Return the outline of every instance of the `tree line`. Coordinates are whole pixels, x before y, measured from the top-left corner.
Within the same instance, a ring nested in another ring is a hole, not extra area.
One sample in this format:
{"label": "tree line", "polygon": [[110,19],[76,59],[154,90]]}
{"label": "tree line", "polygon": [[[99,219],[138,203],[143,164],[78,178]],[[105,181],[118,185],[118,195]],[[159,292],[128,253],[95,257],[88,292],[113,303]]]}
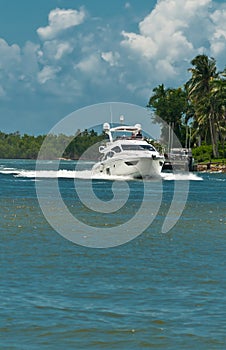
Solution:
{"label": "tree line", "polygon": [[[197,55],[191,62],[192,67],[187,70],[191,73],[191,77],[182,87],[174,88],[166,88],[163,83],[152,90],[153,93],[149,100],[147,107],[154,111],[159,118],[170,125],[181,143],[183,147],[192,146],[194,154],[198,154],[201,149],[208,154],[207,157],[218,158],[226,158],[225,144],[226,134],[226,68],[222,71],[217,71],[216,60],[204,55]],[[167,140],[168,129],[166,123],[162,128],[162,139]],[[154,121],[159,122],[157,118]]]}
{"label": "tree line", "polygon": [[[98,135],[94,130],[85,130],[82,132],[78,131],[74,136],[68,136],[63,134],[55,135],[54,134],[46,136],[47,135],[31,136],[26,134],[22,135],[18,132],[8,134],[0,131],[0,158],[5,159],[37,159],[39,152],[45,138],[47,141],[45,145],[47,145],[47,149],[41,155],[45,154],[45,159],[55,159],[61,156],[68,159],[79,159],[84,152],[91,146],[99,142],[105,138],[105,135],[103,134]],[[62,155],[61,153],[61,149],[65,149]]]}

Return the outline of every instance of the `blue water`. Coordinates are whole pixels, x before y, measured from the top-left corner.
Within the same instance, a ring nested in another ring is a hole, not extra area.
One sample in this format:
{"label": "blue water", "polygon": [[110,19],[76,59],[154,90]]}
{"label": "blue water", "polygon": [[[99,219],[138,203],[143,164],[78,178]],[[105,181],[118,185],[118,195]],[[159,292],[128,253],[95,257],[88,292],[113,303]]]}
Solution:
{"label": "blue water", "polygon": [[[198,174],[191,178],[188,199],[182,216],[175,226],[167,233],[161,233],[162,224],[171,202],[176,181],[183,181],[179,175],[175,180],[164,179],[163,184],[163,196],[161,206],[153,223],[139,236],[126,244],[106,249],[92,249],[72,243],[56,233],[46,220],[38,204],[32,170],[35,166],[34,161],[1,160],[0,165],[1,222],[0,233],[0,349],[57,349],[117,349],[128,350],[151,349],[210,349],[226,349],[226,275],[225,271],[226,249],[226,174]],[[67,174],[74,165],[70,162],[63,162],[61,166],[65,171],[59,181],[62,194],[65,198],[65,202],[79,199],[70,198],[75,181]],[[128,208],[133,207],[138,192],[142,189],[142,181],[130,181],[131,195],[128,200]],[[95,181],[97,195],[101,186],[103,191],[109,187],[109,181]],[[91,213],[83,210],[81,216],[88,221]],[[51,163],[43,162],[43,168],[48,170]],[[81,186],[85,186],[87,180],[81,177]],[[121,220],[119,209],[114,220]]]}

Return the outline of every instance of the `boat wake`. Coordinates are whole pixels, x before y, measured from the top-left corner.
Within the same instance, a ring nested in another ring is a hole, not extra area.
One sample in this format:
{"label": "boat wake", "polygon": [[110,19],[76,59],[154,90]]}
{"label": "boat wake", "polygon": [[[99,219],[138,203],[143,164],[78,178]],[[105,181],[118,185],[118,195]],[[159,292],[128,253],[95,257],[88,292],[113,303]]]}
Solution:
{"label": "boat wake", "polygon": [[[10,168],[5,168],[0,170],[0,174],[11,175],[17,178],[26,178],[38,180],[48,178],[77,179],[90,180],[88,179],[107,180],[113,181],[114,180],[123,181],[127,181],[134,180],[134,178],[129,176],[112,176],[104,174],[93,174],[92,170],[64,170],[66,169],[58,170],[41,170],[37,171],[33,170],[26,170],[22,169],[22,170]],[[203,178],[193,173],[161,173],[160,179],[167,181],[199,181],[203,180]],[[145,178],[145,181],[149,181],[153,180],[153,178]],[[156,177],[154,180],[156,181]]]}
{"label": "boat wake", "polygon": [[162,179],[167,180],[178,180],[182,181],[186,180],[193,181],[202,181],[203,179],[203,178],[194,173],[190,172],[183,173],[179,173],[175,172],[177,173],[161,173],[161,175]]}

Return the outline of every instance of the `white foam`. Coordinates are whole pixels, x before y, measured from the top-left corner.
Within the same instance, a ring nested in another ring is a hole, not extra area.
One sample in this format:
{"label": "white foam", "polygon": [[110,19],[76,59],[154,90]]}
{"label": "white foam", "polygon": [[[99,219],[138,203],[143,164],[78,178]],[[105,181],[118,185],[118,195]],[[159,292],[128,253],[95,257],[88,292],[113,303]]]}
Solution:
{"label": "white foam", "polygon": [[18,174],[19,170],[7,168],[2,169],[4,170],[0,170],[0,173],[3,174],[8,174],[11,175],[9,174],[15,175],[13,174]]}
{"label": "white foam", "polygon": [[113,180],[131,180],[132,178],[128,176],[129,177],[121,176],[111,176],[104,174],[102,174],[94,175],[92,171],[90,170],[74,171],[76,170],[60,170],[56,171],[50,170],[41,170],[37,171],[33,170],[18,170],[14,169],[10,170],[5,169],[0,171],[0,173],[8,175],[13,175],[18,178],[33,178],[37,179],[46,178],[54,178],[83,179],[92,179]]}
{"label": "white foam", "polygon": [[[39,179],[44,178],[57,178],[80,179],[88,179],[117,180],[122,181],[129,180],[133,180],[133,178],[129,176],[110,176],[106,174],[93,174],[92,170],[80,170],[82,171],[74,170],[68,170],[64,169],[60,170],[28,170],[22,169],[22,170],[10,168],[5,168],[1,170],[0,169],[0,173],[4,174],[13,175],[16,177],[31,178]],[[176,181],[178,180],[183,181],[187,180],[188,181],[202,181],[203,178],[194,173],[190,172],[184,173],[161,173],[161,179],[168,181],[172,180]],[[146,180],[151,180],[150,178]]]}
{"label": "white foam", "polygon": [[161,177],[165,180],[174,180],[191,181],[202,181],[203,179],[203,178],[199,176],[194,173],[190,172],[186,172],[188,173],[161,173]]}

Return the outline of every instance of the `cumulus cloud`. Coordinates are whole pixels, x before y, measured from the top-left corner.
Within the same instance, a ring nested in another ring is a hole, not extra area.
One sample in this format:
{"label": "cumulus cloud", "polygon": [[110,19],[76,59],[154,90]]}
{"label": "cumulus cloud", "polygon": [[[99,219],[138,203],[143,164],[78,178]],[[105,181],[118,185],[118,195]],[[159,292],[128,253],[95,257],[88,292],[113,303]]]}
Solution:
{"label": "cumulus cloud", "polygon": [[5,40],[0,38],[0,95],[1,99],[9,99],[8,92],[14,91],[14,89],[21,73],[21,69],[20,69],[22,62],[22,51],[19,46],[15,44],[9,45]]}
{"label": "cumulus cloud", "polygon": [[96,71],[98,67],[100,62],[99,57],[99,56],[95,54],[91,54],[91,55],[83,59],[78,63],[74,66],[74,69],[78,69],[86,74],[88,73],[92,73],[91,74]]}
{"label": "cumulus cloud", "polygon": [[72,48],[69,42],[62,42],[57,45],[57,48],[56,53],[54,57],[57,61],[58,60],[62,59],[63,56],[69,54],[73,51],[73,46]]}
{"label": "cumulus cloud", "polygon": [[37,32],[39,36],[42,40],[49,40],[54,38],[57,36],[63,31],[69,28],[80,25],[84,20],[85,18],[85,12],[82,8],[79,11],[71,9],[61,9],[57,8],[53,10],[49,13],[48,21],[49,19],[49,25],[45,27],[41,27],[37,29]]}
{"label": "cumulus cloud", "polygon": [[15,44],[11,45],[8,44],[4,39],[0,38],[0,68],[9,70],[12,68],[14,68],[20,63],[21,59],[21,50],[19,46]]}
{"label": "cumulus cloud", "polygon": [[204,52],[215,57],[222,64],[223,54],[226,55],[226,12],[222,8],[214,12],[211,6],[214,2],[211,0],[202,0],[198,1],[194,0],[159,0],[153,10],[140,22],[138,27],[139,31],[138,33],[122,31],[123,38],[121,45],[129,52],[134,55],[137,63],[138,57],[142,63],[146,62],[146,70],[154,75],[158,74],[161,79],[165,77],[165,82],[182,77],[183,72],[186,72],[187,65],[187,61],[192,59],[196,55]]}
{"label": "cumulus cloud", "polygon": [[51,80],[55,78],[57,73],[61,70],[60,67],[45,66],[38,74],[37,77],[40,84],[44,84],[49,80]]}
{"label": "cumulus cloud", "polygon": [[221,11],[222,10],[216,10],[210,17],[212,20],[215,26],[215,30],[214,30],[211,42],[211,50],[213,54],[214,57],[219,57],[223,56],[223,59],[225,59],[226,53],[225,54],[226,38],[226,7],[225,10]]}
{"label": "cumulus cloud", "polygon": [[57,39],[53,39],[55,40],[51,40],[44,42],[42,47],[40,51],[39,52],[40,62],[47,63],[60,60],[65,59],[65,57],[69,55],[73,52],[74,48],[74,43],[72,43],[68,40],[64,40],[64,41]]}
{"label": "cumulus cloud", "polygon": [[101,58],[109,64],[109,65],[113,67],[114,66],[118,66],[120,57],[120,54],[117,52],[107,51],[109,52],[102,52],[101,54]]}
{"label": "cumulus cloud", "polygon": [[26,42],[24,46],[21,50],[21,69],[23,74],[28,75],[33,78],[34,78],[33,74],[37,72],[38,72],[39,68],[38,59],[38,54],[40,47],[38,44],[35,44],[31,42]]}
{"label": "cumulus cloud", "polygon": [[[38,96],[52,96],[57,103],[64,105],[70,103],[75,106],[112,100],[126,101],[145,105],[153,88],[159,84],[163,83],[168,86],[178,86],[184,83],[191,75],[186,71],[190,66],[190,61],[200,52],[216,58],[218,65],[223,69],[225,65],[226,49],[226,4],[220,4],[211,0],[158,0],[154,8],[135,25],[129,21],[134,10],[132,5],[128,11],[123,11],[123,18],[117,19],[121,27],[112,24],[104,18],[94,18],[86,16],[86,9],[72,10],[56,9],[49,12],[49,24],[45,27],[41,27],[36,31],[41,39],[38,43],[28,42],[21,47],[15,44],[10,46],[4,39],[0,39],[0,96],[2,100],[13,99],[19,96],[30,96],[34,99]],[[86,20],[86,25],[79,26]],[[129,31],[132,25],[134,29]],[[133,18],[137,18],[135,13]]]}
{"label": "cumulus cloud", "polygon": [[135,55],[136,53],[142,58],[146,58],[148,59],[155,56],[157,52],[158,48],[157,42],[156,44],[151,37],[145,36],[138,34],[134,33],[130,33],[123,31],[122,30],[122,34],[125,39],[121,44],[126,47],[134,51]]}

